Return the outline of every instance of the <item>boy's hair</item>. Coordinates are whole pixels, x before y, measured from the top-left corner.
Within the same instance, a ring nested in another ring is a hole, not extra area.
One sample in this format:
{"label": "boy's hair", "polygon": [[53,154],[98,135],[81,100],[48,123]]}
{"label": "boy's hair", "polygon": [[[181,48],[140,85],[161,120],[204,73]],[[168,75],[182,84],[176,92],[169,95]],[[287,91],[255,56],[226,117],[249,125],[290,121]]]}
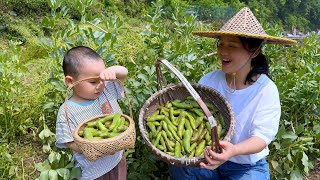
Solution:
{"label": "boy's hair", "polygon": [[97,61],[102,60],[99,54],[95,52],[95,51],[88,47],[82,46],[76,46],[78,47],[74,47],[67,51],[64,57],[62,66],[63,70],[65,76],[69,75],[75,77],[76,77],[79,75],[79,71],[84,61],[90,61],[95,60]]}

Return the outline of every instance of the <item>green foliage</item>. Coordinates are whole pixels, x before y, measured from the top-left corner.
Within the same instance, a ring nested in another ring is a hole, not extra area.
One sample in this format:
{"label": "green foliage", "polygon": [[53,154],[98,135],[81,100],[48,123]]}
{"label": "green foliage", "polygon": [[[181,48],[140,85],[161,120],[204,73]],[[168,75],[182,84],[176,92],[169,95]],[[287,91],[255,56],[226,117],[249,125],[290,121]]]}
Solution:
{"label": "green foliage", "polygon": [[18,44],[10,43],[11,51],[2,51],[0,54],[0,103],[0,132],[2,135],[1,139],[8,142],[16,138],[16,133],[19,133],[19,128],[21,131],[21,133],[26,133],[22,125],[28,121],[28,119],[20,119],[20,114],[24,111],[26,107],[22,104],[21,99],[24,95],[22,95],[26,93],[21,82],[22,75],[27,69],[21,61],[20,56],[21,49]]}
{"label": "green foliage", "polygon": [[12,179],[17,176],[16,175],[18,171],[18,167],[15,163],[16,159],[10,154],[10,148],[9,148],[7,143],[4,143],[0,145],[0,155],[1,159],[0,164],[0,178],[3,179]]}
{"label": "green foliage", "polygon": [[55,140],[55,134],[50,131],[46,125],[44,125],[44,129],[40,132],[39,136],[43,143],[43,151],[49,154],[47,159],[43,162],[37,163],[35,167],[40,173],[38,180],[61,179],[67,180],[71,180],[75,178],[80,177],[81,173],[81,171],[79,167],[74,167],[74,161],[72,160],[72,156],[70,152],[62,151],[55,151],[51,148],[51,144],[54,144]]}
{"label": "green foliage", "polygon": [[271,153],[269,156],[273,177],[288,179],[300,179],[312,169],[314,160],[320,155],[318,141],[319,143],[320,132],[317,128],[320,126],[319,117],[319,98],[320,66],[315,59],[320,54],[314,49],[318,49],[320,40],[314,33],[308,38],[304,39],[302,43],[298,45],[287,49],[283,49],[273,46],[267,49],[269,57],[274,65],[272,67],[272,73],[279,90],[282,107],[282,112],[280,128],[276,138],[270,147]]}
{"label": "green foliage", "polygon": [[13,13],[15,13],[19,16],[23,17],[25,16],[29,16],[31,17],[37,15],[42,15],[46,14],[49,10],[48,4],[47,4],[46,0],[27,0],[29,1],[21,0],[7,0],[5,1],[0,1],[0,5],[5,7],[9,10],[13,11]]}

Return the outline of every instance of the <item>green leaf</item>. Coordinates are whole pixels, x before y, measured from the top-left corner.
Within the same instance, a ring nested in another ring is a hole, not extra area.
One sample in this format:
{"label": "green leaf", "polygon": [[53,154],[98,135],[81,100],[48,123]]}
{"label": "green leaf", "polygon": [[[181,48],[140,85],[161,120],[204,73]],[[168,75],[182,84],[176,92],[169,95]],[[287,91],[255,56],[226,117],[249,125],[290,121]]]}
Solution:
{"label": "green leaf", "polygon": [[277,142],[273,142],[273,146],[274,145],[276,149],[280,149],[281,147],[281,145]]}
{"label": "green leaf", "polygon": [[10,176],[17,174],[18,171],[18,167],[16,166],[10,166],[9,173]]}
{"label": "green leaf", "polygon": [[148,79],[146,75],[142,74],[138,74],[138,76],[137,77],[145,82],[148,82]]}
{"label": "green leaf", "polygon": [[194,69],[192,65],[190,63],[186,62],[185,65],[190,69]]}
{"label": "green leaf", "polygon": [[58,180],[58,174],[56,170],[49,170],[49,179],[52,180]]}
{"label": "green leaf", "polygon": [[66,165],[65,168],[70,168],[74,167],[74,161],[72,161]]}
{"label": "green leaf", "polygon": [[45,104],[44,104],[42,108],[44,109],[42,110],[46,110],[51,109],[54,107],[54,102],[49,102]]}
{"label": "green leaf", "polygon": [[46,128],[42,130],[39,134],[40,139],[45,140],[43,139],[56,135],[50,131],[50,130]]}
{"label": "green leaf", "polygon": [[290,180],[299,180],[303,179],[303,175],[301,174],[299,170],[296,169],[294,170],[290,173]]}
{"label": "green leaf", "polygon": [[50,170],[46,170],[46,171],[41,172],[39,179],[42,180],[49,180],[49,173],[48,175],[49,171]]}
{"label": "green leaf", "polygon": [[68,179],[70,175],[70,171],[68,169],[64,168],[60,168],[56,170],[59,176],[60,176],[64,179]]}
{"label": "green leaf", "polygon": [[273,160],[272,159],[271,164],[273,168],[274,169],[279,173],[281,174],[282,172],[282,170],[278,162]]}
{"label": "green leaf", "polygon": [[71,171],[70,175],[70,179],[73,179],[81,176],[81,171],[80,167],[76,167],[78,168],[73,168]]}
{"label": "green leaf", "polygon": [[51,163],[56,160],[57,160],[56,157],[56,153],[55,152],[51,152],[49,156],[48,157],[49,162]]}
{"label": "green leaf", "polygon": [[65,83],[61,80],[54,78],[56,79],[52,79],[51,82],[51,84],[54,85],[55,89],[61,92],[65,92],[67,87],[66,87]]}
{"label": "green leaf", "polygon": [[48,160],[45,160],[45,161],[41,163],[37,163],[35,166],[36,169],[41,172],[47,171],[51,169],[51,167]]}
{"label": "green leaf", "polygon": [[303,153],[302,160],[301,158],[302,163],[304,166],[304,172],[308,174],[309,170],[308,156],[304,153],[306,152],[301,152]]}
{"label": "green leaf", "polygon": [[289,139],[293,140],[297,139],[298,136],[294,134],[285,134],[281,136],[283,137],[281,138],[285,139]]}
{"label": "green leaf", "polygon": [[290,153],[287,154],[287,159],[292,162],[292,157]]}

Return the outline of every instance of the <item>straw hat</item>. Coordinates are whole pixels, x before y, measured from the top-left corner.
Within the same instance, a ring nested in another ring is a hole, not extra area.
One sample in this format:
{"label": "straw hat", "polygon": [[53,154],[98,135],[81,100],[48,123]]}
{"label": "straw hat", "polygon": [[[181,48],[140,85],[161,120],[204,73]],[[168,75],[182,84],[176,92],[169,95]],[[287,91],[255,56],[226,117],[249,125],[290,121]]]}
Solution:
{"label": "straw hat", "polygon": [[286,38],[283,38],[271,36],[266,33],[259,22],[258,21],[249,8],[245,7],[246,8],[243,8],[229,20],[225,23],[223,27],[218,31],[214,31],[202,32],[204,31],[193,32],[194,35],[196,35],[214,38],[225,35],[231,35],[252,38],[264,39],[265,43],[276,44],[286,44],[288,45],[297,43],[295,42],[297,41]]}

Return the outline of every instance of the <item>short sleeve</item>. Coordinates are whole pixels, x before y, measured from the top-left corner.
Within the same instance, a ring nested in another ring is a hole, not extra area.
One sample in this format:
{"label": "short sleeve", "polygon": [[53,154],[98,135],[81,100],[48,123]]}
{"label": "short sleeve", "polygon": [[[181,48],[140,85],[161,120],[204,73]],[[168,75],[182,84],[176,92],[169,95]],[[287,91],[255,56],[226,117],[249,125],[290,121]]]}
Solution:
{"label": "short sleeve", "polygon": [[265,141],[266,145],[269,145],[276,135],[278,131],[280,118],[281,114],[281,109],[279,95],[277,88],[274,83],[269,83],[263,90],[263,94],[261,98],[261,101],[258,106],[257,110],[255,114],[254,120],[252,123],[251,130],[251,134],[252,136],[256,136],[261,138]]}
{"label": "short sleeve", "polygon": [[[67,148],[66,143],[74,141],[72,134],[71,134],[66,122],[66,118],[63,106],[63,104],[59,109],[57,117],[56,126],[56,146],[59,148]],[[75,129],[75,127],[71,124],[70,123],[71,129]]]}

